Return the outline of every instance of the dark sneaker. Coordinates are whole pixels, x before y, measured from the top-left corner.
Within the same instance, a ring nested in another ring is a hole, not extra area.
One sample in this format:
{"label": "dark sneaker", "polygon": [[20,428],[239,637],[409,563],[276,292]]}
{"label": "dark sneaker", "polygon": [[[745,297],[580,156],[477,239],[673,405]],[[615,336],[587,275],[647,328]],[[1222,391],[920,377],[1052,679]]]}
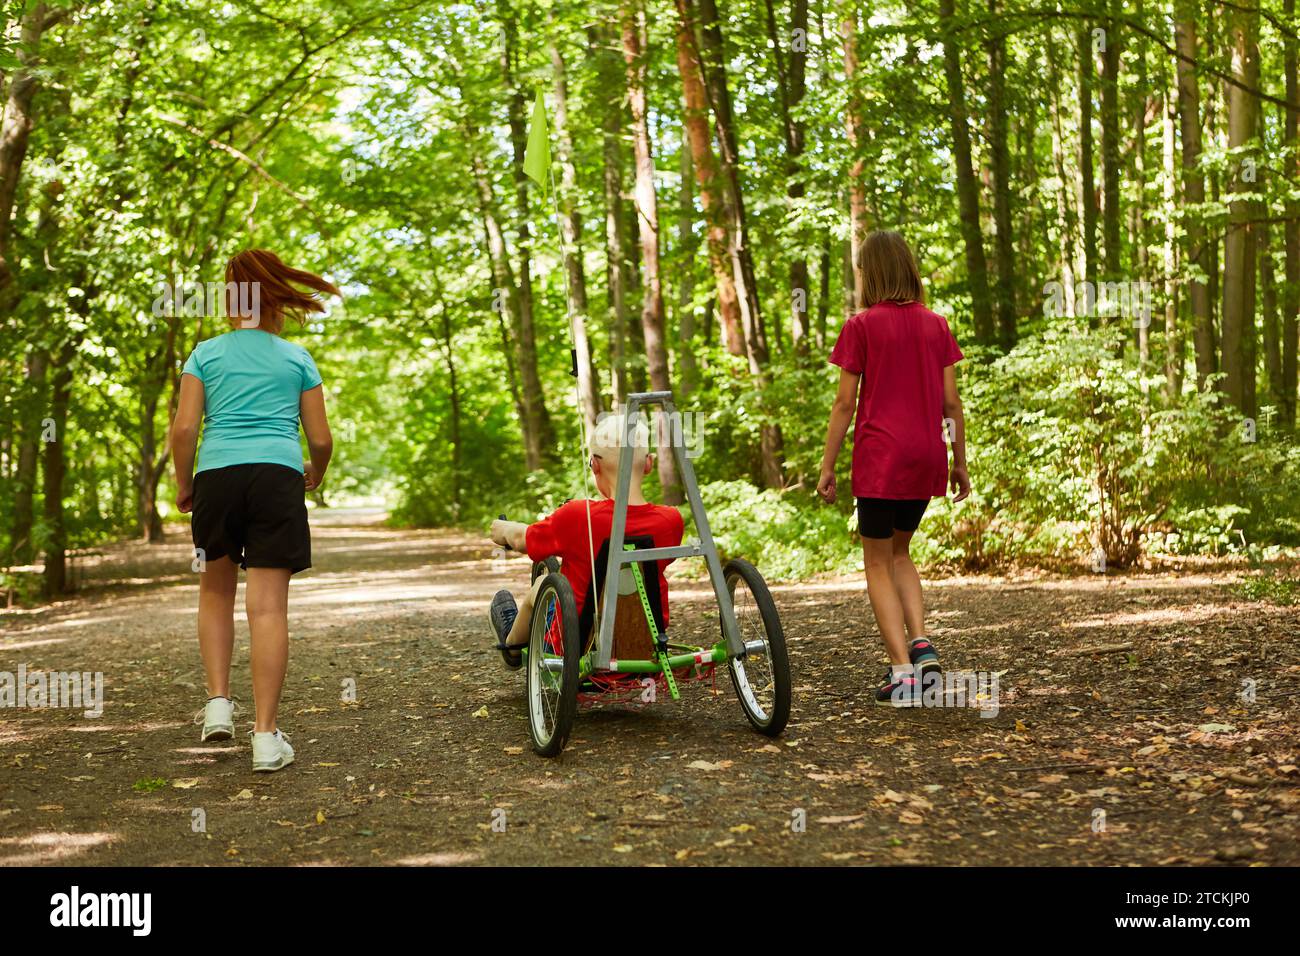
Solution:
{"label": "dark sneaker", "polygon": [[897,677],[887,676],[885,684],[876,691],[875,696],[877,704],[902,708],[922,706],[921,687],[917,679],[911,675]]}
{"label": "dark sneaker", "polygon": [[506,641],[518,613],[517,605],[511,592],[503,589],[494,594],[489,611],[490,621],[493,632],[497,639],[496,649],[500,652],[507,666],[517,670],[522,664],[521,648],[507,646]]}
{"label": "dark sneaker", "polygon": [[916,674],[922,678],[929,672],[942,672],[936,649],[927,637],[922,637],[911,643],[909,649],[909,655]]}

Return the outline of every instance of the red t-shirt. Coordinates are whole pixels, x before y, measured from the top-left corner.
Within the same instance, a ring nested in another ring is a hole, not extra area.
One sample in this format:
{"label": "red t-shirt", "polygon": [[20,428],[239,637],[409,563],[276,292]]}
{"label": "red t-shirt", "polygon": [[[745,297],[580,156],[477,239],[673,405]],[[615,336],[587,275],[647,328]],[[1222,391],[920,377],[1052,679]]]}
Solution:
{"label": "red t-shirt", "polygon": [[861,375],[854,434],[852,492],[856,497],[894,499],[924,499],[945,496],[948,476],[948,458],[943,432],[943,369],[964,358],[945,319],[918,303],[881,302],[849,318],[841,331],[828,361],[849,372]]}
{"label": "red t-shirt", "polygon": [[[572,586],[578,614],[582,614],[592,574],[592,544],[597,554],[612,532],[614,502],[608,499],[596,500],[577,499],[567,502],[545,518],[529,526],[525,532],[528,556],[535,562],[550,557],[559,557],[562,563],[562,572]],[[684,528],[683,518],[676,508],[646,503],[628,506],[625,537],[650,536],[655,547],[673,547],[681,544]],[[667,586],[664,571],[672,560],[660,560],[659,565],[659,583],[664,627],[668,625]],[[591,526],[590,540],[588,533],[588,504],[590,504]]]}

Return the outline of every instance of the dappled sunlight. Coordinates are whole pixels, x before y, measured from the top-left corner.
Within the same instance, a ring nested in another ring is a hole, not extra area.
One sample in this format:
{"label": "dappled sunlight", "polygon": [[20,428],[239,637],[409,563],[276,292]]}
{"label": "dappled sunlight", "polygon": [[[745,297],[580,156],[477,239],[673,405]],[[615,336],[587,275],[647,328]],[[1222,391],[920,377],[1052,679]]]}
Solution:
{"label": "dappled sunlight", "polygon": [[163,730],[172,730],[186,726],[186,721],[153,722],[130,725],[106,724],[91,720],[87,720],[84,725],[75,725],[62,728],[67,731],[77,733],[112,733],[127,734],[148,733]]}
{"label": "dappled sunlight", "polygon": [[442,852],[440,853],[427,853],[404,857],[395,861],[395,865],[419,867],[426,866],[435,867],[465,865],[479,861],[481,857],[479,853],[457,852]]}
{"label": "dappled sunlight", "polygon": [[10,642],[6,640],[0,644],[0,652],[21,650],[64,643],[66,643],[70,638],[50,638],[39,640],[16,642]]}
{"label": "dappled sunlight", "polygon": [[117,834],[101,832],[93,833],[38,833],[21,837],[0,838],[0,854],[10,849],[18,852],[0,856],[0,866],[26,866],[63,863],[96,847],[105,846],[118,838]]}
{"label": "dappled sunlight", "polygon": [[208,768],[223,762],[220,758],[229,756],[238,753],[239,748],[213,748],[211,752],[201,756],[197,755],[189,759],[177,760],[176,765],[180,767],[193,768]]}
{"label": "dappled sunlight", "polygon": [[1177,607],[1159,608],[1140,611],[1119,611],[1087,618],[1061,625],[1071,629],[1085,629],[1115,627],[1135,627],[1143,625],[1160,625],[1165,626],[1199,624],[1239,616],[1242,609],[1232,605],[1186,605]]}
{"label": "dappled sunlight", "polygon": [[[45,623],[33,624],[23,628],[18,632],[24,635],[53,630],[61,630],[87,628],[101,626],[126,619],[126,615],[118,614],[107,616],[87,616],[71,617]],[[3,645],[7,647],[12,645]]]}

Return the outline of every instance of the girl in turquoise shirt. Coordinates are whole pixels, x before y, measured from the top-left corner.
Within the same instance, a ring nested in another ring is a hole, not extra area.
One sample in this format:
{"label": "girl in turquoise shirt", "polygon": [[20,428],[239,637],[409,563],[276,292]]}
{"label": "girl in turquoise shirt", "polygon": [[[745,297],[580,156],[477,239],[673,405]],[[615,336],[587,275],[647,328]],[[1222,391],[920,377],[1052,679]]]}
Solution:
{"label": "girl in turquoise shirt", "polygon": [[[246,609],[251,639],[250,659],[255,710],[252,744],[254,772],[277,771],[293,761],[294,751],[277,727],[278,704],[288,663],[287,599],[290,575],[311,566],[309,528],[304,496],[320,485],[333,451],[320,373],[306,348],[280,338],[286,315],[302,320],[306,312],[324,312],[320,299],[297,286],[339,296],[338,288],[316,275],[287,266],[270,250],[245,250],[229,261],[226,270],[226,314],[232,330],[198,344],[184,365],[171,442],[177,480],[177,506],[182,513],[192,513],[192,532],[200,578],[198,632],[208,691],[201,741],[233,738],[233,708],[229,688],[234,632],[234,605],[240,567],[246,570]],[[307,437],[310,461],[302,461],[299,424]],[[194,456],[202,425],[202,443]]]}

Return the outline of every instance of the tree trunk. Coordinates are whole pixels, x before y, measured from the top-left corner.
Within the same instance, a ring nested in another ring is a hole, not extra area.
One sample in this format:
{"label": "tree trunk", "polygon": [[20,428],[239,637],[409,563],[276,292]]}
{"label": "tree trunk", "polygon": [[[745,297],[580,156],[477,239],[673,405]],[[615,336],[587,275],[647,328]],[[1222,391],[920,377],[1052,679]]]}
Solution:
{"label": "tree trunk", "polygon": [[462,491],[461,487],[462,475],[461,398],[456,364],[454,358],[455,354],[450,312],[440,294],[439,301],[445,363],[448,375],[448,394],[451,415],[450,428],[451,460],[451,501],[453,518],[459,519],[462,501]]}
{"label": "tree trunk", "polygon": [[1258,247],[1257,254],[1261,328],[1264,348],[1264,364],[1267,380],[1268,405],[1281,410],[1283,399],[1282,390],[1281,343],[1276,275],[1270,245],[1270,231],[1268,223],[1259,223],[1258,228]]}
{"label": "tree trunk", "polygon": [[[1285,206],[1287,219],[1284,229],[1286,287],[1282,302],[1282,424],[1287,429],[1294,429],[1296,418],[1297,392],[1297,341],[1300,328],[1300,199],[1290,199]],[[1283,142],[1293,152],[1288,172],[1292,194],[1300,190],[1300,152],[1295,152],[1300,144],[1300,68],[1296,49],[1300,46],[1293,34],[1284,39],[1285,98],[1291,105],[1285,112],[1283,123]],[[1284,0],[1285,20],[1293,25],[1296,21],[1295,0]]]}
{"label": "tree trunk", "polygon": [[[805,141],[804,123],[795,116],[806,92],[806,78],[808,7],[807,0],[792,0],[790,21],[786,34],[789,43],[790,55],[788,65],[784,57],[772,0],[765,0],[769,38],[777,74],[780,110],[786,157],[785,167],[787,208],[792,218],[797,219],[805,192],[801,164]],[[809,281],[809,270],[801,235],[797,239],[797,250],[790,263],[791,319],[791,340],[797,354],[807,354]]]}
{"label": "tree trunk", "polygon": [[54,440],[44,442],[43,483],[43,516],[47,537],[44,553],[44,592],[48,599],[55,599],[67,590],[66,554],[67,538],[63,501],[66,464],[67,424],[72,382],[72,363],[77,353],[78,341],[69,339],[61,346],[55,358],[51,384],[50,417]]}
{"label": "tree trunk", "polygon": [[[516,409],[519,416],[525,454],[525,465],[529,471],[540,470],[546,455],[538,415],[538,393],[532,390],[527,369],[530,365],[519,300],[519,292],[515,281],[506,239],[498,218],[490,179],[474,141],[466,129],[466,140],[471,151],[470,162],[479,200],[480,212],[487,238],[494,285],[492,306],[503,318],[502,329],[504,337],[509,326],[512,376],[522,374],[521,387],[515,390]],[[535,349],[531,364],[533,381],[537,376]]]}
{"label": "tree trunk", "polygon": [[1092,289],[1085,307],[1090,324],[1095,324],[1095,292],[1098,273],[1097,233],[1098,217],[1093,140],[1093,37],[1086,24],[1077,32],[1077,42],[1079,65],[1079,97],[1080,119],[1079,124],[1081,211],[1084,279]]}
{"label": "tree trunk", "polygon": [[[628,98],[632,116],[635,176],[635,201],[643,274],[642,326],[645,338],[647,368],[652,389],[656,391],[671,391],[665,328],[664,304],[661,285],[659,243],[659,223],[649,128],[646,86],[646,66],[643,54],[646,18],[638,0],[624,0],[622,34],[627,76]],[[663,427],[662,419],[657,434],[658,468],[664,504],[676,505],[684,500],[672,453],[672,427]]]}
{"label": "tree trunk", "polygon": [[13,515],[10,530],[10,564],[28,564],[35,553],[32,535],[34,520],[34,495],[36,483],[43,415],[35,414],[39,410],[47,407],[45,397],[45,379],[49,353],[38,348],[28,352],[24,364],[24,396],[20,407],[26,410],[20,419],[18,457],[14,485]]}
{"label": "tree trunk", "polygon": [[830,305],[830,277],[832,266],[832,237],[829,232],[824,235],[819,262],[819,292],[815,333],[817,350],[823,351],[825,346]]}
{"label": "tree trunk", "polygon": [[504,87],[509,91],[508,104],[510,137],[514,156],[513,171],[518,221],[517,229],[518,281],[516,292],[516,337],[518,341],[518,364],[522,382],[522,396],[528,418],[528,432],[531,436],[531,448],[525,447],[529,470],[538,470],[557,457],[554,429],[547,409],[538,366],[531,271],[531,237],[528,193],[530,180],[523,170],[527,139],[525,120],[525,96],[516,81],[516,59],[517,27],[509,3],[499,2],[502,17],[503,35],[501,65]]}
{"label": "tree trunk", "polygon": [[688,133],[683,128],[683,138],[679,152],[679,166],[681,181],[678,198],[677,236],[680,273],[677,298],[679,393],[683,401],[699,387],[699,374],[696,356],[695,262],[698,245],[693,229],[695,217],[693,180],[694,173]]}
{"label": "tree trunk", "polygon": [[589,431],[594,429],[601,407],[596,375],[588,334],[588,300],[581,244],[582,226],[572,141],[568,125],[568,95],[566,67],[557,42],[552,41],[550,48],[556,100],[556,116],[557,156],[561,169],[559,204],[561,208],[561,227],[570,311],[570,318],[577,364],[579,401]]}
{"label": "tree trunk", "polygon": [[851,269],[845,273],[849,281],[846,293],[850,312],[855,313],[865,307],[862,297],[863,283],[862,269],[859,257],[861,243],[868,232],[866,188],[864,180],[865,164],[861,152],[866,136],[861,95],[857,89],[860,69],[857,42],[857,15],[851,10],[841,23],[841,33],[843,41],[845,75],[848,91],[845,121],[847,140],[852,160],[849,176],[850,247]]}
{"label": "tree trunk", "polygon": [[[1053,169],[1060,186],[1056,205],[1057,211],[1058,253],[1060,263],[1065,315],[1077,316],[1075,292],[1078,216],[1071,182],[1075,179],[1067,170],[1065,156],[1065,136],[1063,128],[1061,96],[1062,86],[1057,59],[1049,55],[1047,59],[1051,116],[1051,134]],[[1054,45],[1056,39],[1049,34],[1049,38]]]}
{"label": "tree trunk", "polygon": [[718,176],[718,167],[711,143],[708,102],[694,36],[694,26],[687,0],[675,0],[678,13],[677,48],[678,71],[682,81],[685,108],[683,120],[705,220],[708,256],[716,287],[723,344],[731,355],[746,355],[740,302],[730,258],[726,212],[720,192],[724,187]]}
{"label": "tree trunk", "polygon": [[[1018,334],[1015,288],[1015,258],[1012,228],[1010,168],[1008,144],[1008,127],[1004,78],[1006,69],[1005,36],[996,33],[986,45],[989,68],[989,103],[991,143],[991,167],[994,197],[995,249],[997,269],[997,314],[998,338],[1003,350],[1009,350],[1014,346]],[[990,28],[997,32],[997,0],[988,0],[988,10],[994,22]]]}
{"label": "tree trunk", "polygon": [[730,224],[729,237],[732,247],[731,252],[747,350],[756,357],[760,365],[765,365],[768,359],[766,338],[755,277],[743,192],[740,181],[736,126],[726,73],[726,59],[720,21],[714,0],[686,0],[687,9],[696,12],[692,20],[698,24],[699,58],[703,70],[706,89],[714,119],[723,177],[725,203]]}
{"label": "tree trunk", "polygon": [[8,318],[16,307],[18,296],[14,258],[11,247],[18,184],[34,122],[33,101],[39,85],[39,44],[44,33],[67,14],[66,10],[52,10],[43,2],[37,2],[24,13],[18,27],[18,41],[14,46],[14,55],[20,65],[9,81],[0,129],[0,317]]}
{"label": "tree trunk", "polygon": [[[1175,31],[1175,42],[1179,57],[1176,62],[1178,85],[1178,108],[1181,144],[1184,207],[1201,206],[1205,201],[1205,177],[1200,165],[1202,146],[1200,92],[1194,64],[1184,60],[1197,57],[1197,32],[1193,4],[1180,4]],[[1210,251],[1199,211],[1190,211],[1185,220],[1187,262],[1200,274],[1188,279],[1188,290],[1197,373],[1197,386],[1203,386],[1207,377],[1217,372],[1217,348],[1210,293],[1205,280],[1211,273]]]}
{"label": "tree trunk", "polygon": [[588,27],[589,48],[596,62],[599,85],[605,96],[602,115],[603,170],[607,306],[606,313],[609,330],[609,343],[612,371],[610,384],[615,406],[624,405],[628,392],[626,332],[628,326],[628,268],[624,251],[625,237],[623,150],[621,138],[625,117],[623,106],[623,68],[614,47],[615,40],[606,27]]}
{"label": "tree trunk", "polygon": [[[740,182],[736,128],[727,79],[723,36],[715,0],[685,0],[683,20],[690,24],[690,35],[697,37],[707,97],[713,114],[724,188],[723,195],[729,223],[728,236],[749,366],[761,392],[766,388],[768,351],[749,241],[743,191]],[[778,425],[769,422],[760,428],[760,467],[764,485],[776,488],[783,486],[783,439]]]}
{"label": "tree trunk", "polygon": [[[1121,231],[1120,180],[1121,176],[1119,90],[1120,32],[1118,22],[1108,18],[1106,22],[1101,93],[1101,136],[1103,171],[1103,242],[1105,277],[1107,281],[1119,281],[1123,271],[1121,259]],[[1108,12],[1114,11],[1116,0],[1108,0]]]}
{"label": "tree trunk", "polygon": [[990,345],[995,341],[996,333],[988,283],[987,266],[980,221],[979,184],[972,167],[970,134],[968,124],[960,55],[960,44],[955,35],[953,0],[940,0],[940,17],[943,29],[944,65],[946,79],[961,225],[972,304],[972,314],[977,342]]}
{"label": "tree trunk", "polygon": [[[1143,208],[1146,185],[1146,133],[1148,98],[1146,91],[1148,87],[1144,51],[1139,44],[1134,49],[1136,89],[1133,117],[1133,131],[1134,177],[1139,197],[1129,207],[1129,229],[1132,242],[1133,264],[1133,275],[1145,283],[1149,274],[1149,252],[1146,233],[1147,223]],[[1151,358],[1151,343],[1150,336],[1152,316],[1149,310],[1139,313],[1135,304],[1131,304],[1127,321],[1136,326],[1139,366],[1142,370],[1142,392],[1146,393],[1145,370]],[[1142,17],[1142,7],[1139,1],[1137,16]]]}
{"label": "tree trunk", "polygon": [[1183,379],[1184,355],[1183,333],[1178,322],[1179,303],[1177,222],[1173,212],[1177,207],[1176,188],[1175,127],[1176,95],[1166,90],[1162,115],[1162,199],[1166,210],[1163,254],[1165,307],[1164,332],[1166,393],[1172,402],[1181,394]]}
{"label": "tree trunk", "polygon": [[[1237,196],[1229,205],[1228,233],[1225,240],[1222,332],[1223,388],[1230,402],[1246,417],[1254,417],[1257,409],[1255,373],[1256,343],[1255,331],[1257,228],[1251,221],[1257,205],[1250,195],[1256,187],[1251,158],[1236,152],[1230,161],[1232,171],[1230,192]],[[1252,89],[1257,87],[1259,76],[1258,33],[1259,15],[1257,7],[1233,11],[1229,14],[1232,72],[1237,81]],[[1228,91],[1228,145],[1232,151],[1247,147],[1255,139],[1259,99],[1234,84]]]}

